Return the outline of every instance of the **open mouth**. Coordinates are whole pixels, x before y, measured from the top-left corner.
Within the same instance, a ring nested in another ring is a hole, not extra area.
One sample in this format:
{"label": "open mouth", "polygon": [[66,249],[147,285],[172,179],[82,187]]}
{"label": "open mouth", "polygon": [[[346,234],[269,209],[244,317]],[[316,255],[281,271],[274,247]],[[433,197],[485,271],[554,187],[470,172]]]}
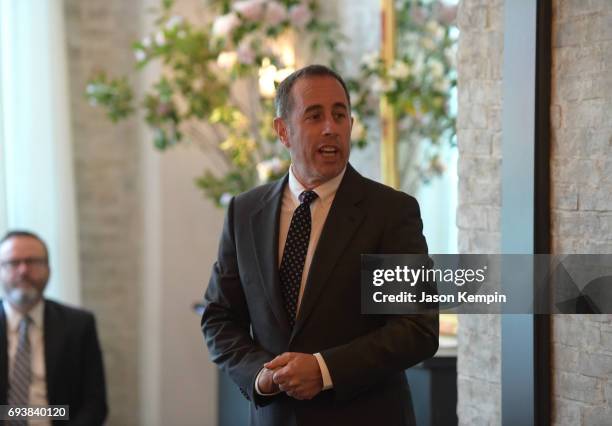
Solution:
{"label": "open mouth", "polygon": [[339,153],[339,149],[337,147],[331,146],[323,146],[317,151],[325,157],[333,157]]}

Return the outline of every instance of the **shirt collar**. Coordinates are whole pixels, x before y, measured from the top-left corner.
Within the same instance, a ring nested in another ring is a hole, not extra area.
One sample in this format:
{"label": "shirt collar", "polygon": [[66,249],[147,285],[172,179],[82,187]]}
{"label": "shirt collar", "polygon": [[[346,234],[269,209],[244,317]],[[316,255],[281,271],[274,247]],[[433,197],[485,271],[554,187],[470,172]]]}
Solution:
{"label": "shirt collar", "polygon": [[[21,320],[23,318],[23,314],[18,311],[14,308],[12,306],[5,297],[2,301],[4,310],[7,318],[7,322],[8,328],[12,331],[17,331]],[[44,311],[44,301],[41,299],[27,314],[30,318],[32,322],[32,325],[36,326],[41,329],[43,325]]]}
{"label": "shirt collar", "polygon": [[[334,197],[341,182],[346,170],[346,165],[345,168],[335,177],[312,189],[323,203]],[[299,195],[306,190],[302,184],[298,180],[293,173],[293,169],[292,165],[289,169],[289,173],[288,186],[294,200],[299,204]]]}

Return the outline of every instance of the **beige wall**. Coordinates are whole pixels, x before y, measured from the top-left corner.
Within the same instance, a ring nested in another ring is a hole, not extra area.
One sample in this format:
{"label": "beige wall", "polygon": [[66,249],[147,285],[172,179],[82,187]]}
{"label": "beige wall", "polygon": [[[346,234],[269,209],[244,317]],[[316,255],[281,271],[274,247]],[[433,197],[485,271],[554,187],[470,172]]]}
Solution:
{"label": "beige wall", "polygon": [[[153,150],[148,130],[134,118],[116,125],[111,124],[100,110],[89,107],[83,96],[86,81],[95,71],[103,69],[114,75],[132,74],[134,62],[131,44],[142,37],[151,20],[145,11],[148,6],[159,5],[158,1],[88,0],[67,0],[65,10],[66,14],[76,170],[79,231],[81,250],[83,304],[96,313],[106,367],[110,410],[109,425],[155,424],[216,425],[216,369],[208,359],[199,327],[199,318],[191,309],[193,303],[201,299],[215,254],[223,212],[204,199],[192,181],[206,167],[213,167],[195,146],[183,147],[163,155]],[[200,2],[184,0],[180,6],[197,8]],[[134,73],[133,83],[141,86],[150,76],[138,81]]]}
{"label": "beige wall", "polygon": [[[501,124],[503,41],[503,0],[488,1],[466,0],[459,3],[458,24],[460,31],[458,55],[458,103],[457,136],[459,153],[458,166],[459,183],[457,217],[459,253],[499,253],[501,248],[500,229],[501,185]],[[458,342],[458,416],[460,425],[501,425],[501,326],[500,317],[496,315],[464,315],[459,317]]]}
{"label": "beige wall", "polygon": [[[553,48],[551,113],[552,123],[551,183],[553,253],[612,253],[612,115],[612,55],[612,3],[605,1],[558,0],[553,2]],[[501,138],[501,67],[503,51],[503,2],[466,0],[460,5],[459,96],[458,139],[459,143],[459,205],[457,216],[460,252],[496,253],[500,248],[499,230]],[[612,315],[590,316],[568,316],[553,317],[552,359],[553,367],[553,424],[558,425],[609,425],[612,412]],[[461,424],[500,424],[500,372],[499,317],[463,316],[460,322],[458,378],[459,392],[458,412]]]}
{"label": "beige wall", "polygon": [[[551,116],[552,120],[552,140],[551,177],[553,193],[551,197],[553,246],[554,253],[612,253],[612,55],[612,3],[605,1],[555,0],[553,4],[553,47]],[[612,315],[567,315],[553,317],[553,425],[599,425],[610,424],[612,414]]]}
{"label": "beige wall", "polygon": [[127,49],[118,49],[117,46],[127,46],[138,34],[140,3],[117,0],[101,1],[66,0],[65,4],[72,127],[74,145],[81,272],[82,300],[85,307],[94,311],[101,340],[106,370],[110,410],[109,424],[133,425],[138,423],[138,410],[139,342],[142,281],[142,202],[140,142],[138,128],[134,119],[115,127],[105,119],[100,111],[89,107],[83,96],[86,79],[95,71],[104,67],[118,73],[125,73],[132,69],[132,53]]}

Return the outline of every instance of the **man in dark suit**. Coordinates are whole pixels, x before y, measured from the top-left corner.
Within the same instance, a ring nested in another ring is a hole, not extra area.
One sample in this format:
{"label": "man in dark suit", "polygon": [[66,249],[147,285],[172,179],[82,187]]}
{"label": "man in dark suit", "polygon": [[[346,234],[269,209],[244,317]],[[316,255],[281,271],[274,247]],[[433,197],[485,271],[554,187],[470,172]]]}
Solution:
{"label": "man in dark suit", "polygon": [[309,66],[288,76],[278,88],[274,126],[281,141],[290,152],[292,163],[288,175],[277,182],[261,186],[236,197],[230,202],[221,238],[219,252],[206,293],[202,329],[213,360],[234,380],[251,403],[251,425],[414,425],[412,405],[404,370],[434,355],[438,345],[438,315],[377,316],[360,314],[360,255],[368,253],[427,253],[418,204],[414,198],[361,176],[348,163],[352,123],[349,94],[340,76],[323,66]]}
{"label": "man in dark suit", "polygon": [[88,312],[43,299],[42,295],[50,275],[47,246],[37,235],[24,231],[11,231],[0,242],[0,281],[5,292],[5,298],[0,305],[0,405],[69,405],[69,422],[62,420],[61,424],[90,426],[103,424],[107,411],[106,392],[102,358],[93,315]]}

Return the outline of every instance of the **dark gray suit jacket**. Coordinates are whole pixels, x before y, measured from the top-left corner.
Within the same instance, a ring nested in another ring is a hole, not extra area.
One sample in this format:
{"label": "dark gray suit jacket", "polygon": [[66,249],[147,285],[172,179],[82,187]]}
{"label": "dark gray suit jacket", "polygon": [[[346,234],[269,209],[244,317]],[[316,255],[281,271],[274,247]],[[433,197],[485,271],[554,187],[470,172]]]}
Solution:
{"label": "dark gray suit jacket", "polygon": [[[332,205],[313,258],[295,328],[290,330],[281,294],[278,273],[278,240],[280,207],[287,178],[254,189],[238,196],[230,203],[221,238],[219,252],[205,296],[205,308],[201,325],[212,359],[234,380],[251,403],[251,425],[410,425],[415,424],[412,404],[404,370],[432,356],[438,348],[438,315],[388,316],[362,315],[360,299],[360,255],[368,253],[427,253],[418,204],[414,198],[363,177],[348,165]],[[333,380],[333,389],[322,392],[310,401],[299,401],[282,394],[272,397],[263,397],[255,393],[254,381],[263,364],[284,351],[322,354]]]}
{"label": "dark gray suit jacket", "polygon": [[[83,310],[70,307],[45,299],[44,316],[44,349],[47,387],[47,397],[49,405],[69,405],[70,420],[53,422],[62,425],[94,426],[103,424],[107,414],[107,404],[104,372],[101,352],[93,315]],[[8,375],[8,365],[6,317],[2,304],[0,302],[0,404],[7,405]]]}

